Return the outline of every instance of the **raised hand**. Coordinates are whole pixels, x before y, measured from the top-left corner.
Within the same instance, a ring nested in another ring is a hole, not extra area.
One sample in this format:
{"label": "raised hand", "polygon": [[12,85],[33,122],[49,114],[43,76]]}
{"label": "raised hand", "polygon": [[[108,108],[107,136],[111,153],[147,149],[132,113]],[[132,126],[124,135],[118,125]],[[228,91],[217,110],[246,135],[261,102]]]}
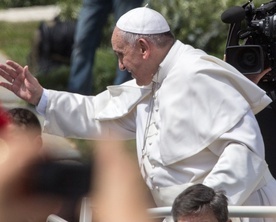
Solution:
{"label": "raised hand", "polygon": [[38,104],[42,95],[43,89],[43,88],[39,83],[35,77],[31,74],[28,68],[28,66],[23,67],[15,62],[10,60],[7,60],[6,65],[4,64],[0,64],[0,76],[1,76],[8,81],[6,82],[0,82],[0,86],[2,86],[11,91],[16,95],[27,102],[36,105]]}

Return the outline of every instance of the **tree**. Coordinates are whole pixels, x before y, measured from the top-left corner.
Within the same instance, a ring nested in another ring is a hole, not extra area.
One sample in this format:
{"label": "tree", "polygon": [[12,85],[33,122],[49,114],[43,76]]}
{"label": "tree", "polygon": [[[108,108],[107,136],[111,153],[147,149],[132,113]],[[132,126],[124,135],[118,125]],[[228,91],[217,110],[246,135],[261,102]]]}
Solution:
{"label": "tree", "polygon": [[[178,39],[197,48],[203,49],[206,52],[216,56],[222,58],[224,52],[226,40],[228,32],[228,25],[223,23],[221,20],[221,14],[227,9],[232,6],[241,6],[247,2],[246,0],[200,0],[196,1],[178,0],[151,0],[148,6],[160,12],[168,21],[171,28],[177,39]],[[254,4],[259,7],[261,3],[266,3],[259,0],[254,0]]]}

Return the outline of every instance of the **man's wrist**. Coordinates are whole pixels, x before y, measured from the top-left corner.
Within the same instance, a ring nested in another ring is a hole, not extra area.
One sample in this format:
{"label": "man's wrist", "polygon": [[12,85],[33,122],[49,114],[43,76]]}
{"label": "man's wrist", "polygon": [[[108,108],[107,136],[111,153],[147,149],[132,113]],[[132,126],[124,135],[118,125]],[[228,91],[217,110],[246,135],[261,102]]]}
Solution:
{"label": "man's wrist", "polygon": [[44,116],[45,116],[46,112],[47,104],[48,102],[49,92],[48,90],[43,88],[42,94],[40,99],[37,105],[36,106],[36,111],[40,114]]}

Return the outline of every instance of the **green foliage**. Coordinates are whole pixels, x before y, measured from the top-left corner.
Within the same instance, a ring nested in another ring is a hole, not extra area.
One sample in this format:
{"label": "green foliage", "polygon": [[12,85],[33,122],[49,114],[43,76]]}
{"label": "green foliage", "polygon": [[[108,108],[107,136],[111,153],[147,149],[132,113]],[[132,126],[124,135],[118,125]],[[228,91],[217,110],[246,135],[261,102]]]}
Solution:
{"label": "green foliage", "polygon": [[[173,0],[151,0],[149,6],[150,7],[160,12],[167,19],[170,26],[177,39],[198,48],[202,49],[206,52],[221,58],[224,52],[225,44],[228,32],[228,25],[222,22],[220,16],[228,7],[236,5],[241,6],[247,2],[247,0],[223,0],[219,1],[215,0],[201,0],[195,1]],[[255,7],[261,4],[269,1],[254,0]]]}
{"label": "green foliage", "polygon": [[94,71],[94,89],[95,87],[94,93],[98,93],[101,92],[106,89],[106,86],[111,85],[112,85],[113,82],[116,74],[116,69],[117,59],[112,49],[103,47],[96,52],[95,66]]}
{"label": "green foliage", "polygon": [[82,1],[80,0],[59,0],[58,3],[58,4],[61,9],[61,11],[60,16],[61,20],[76,20],[79,14],[80,9]]}
{"label": "green foliage", "polygon": [[[91,156],[93,157],[94,154],[97,150],[97,142],[95,141],[88,140],[74,139],[70,139],[70,141],[74,144],[75,144],[81,155],[83,163],[84,162],[91,160]],[[129,154],[132,159],[133,157],[133,161],[137,161],[136,145],[136,141],[134,140],[123,141],[125,151]]]}
{"label": "green foliage", "polygon": [[193,45],[195,47],[200,48],[212,54],[222,56],[223,45],[217,43],[223,42],[227,28],[220,20],[220,15],[224,9],[222,1],[206,0],[191,1],[171,0],[152,0],[150,3],[150,7],[160,12],[167,20],[171,28],[177,39],[181,40],[185,43]]}
{"label": "green foliage", "polygon": [[44,88],[50,89],[59,90],[63,91],[66,90],[69,73],[69,67],[64,65],[51,71],[50,73],[42,75],[37,75],[36,77],[40,83]]}
{"label": "green foliage", "polygon": [[10,58],[21,64],[26,64],[27,60],[27,56],[30,50],[30,46],[31,46],[34,33],[38,25],[38,22],[22,23],[16,23],[0,22],[0,27],[1,51],[5,54]]}
{"label": "green foliage", "polygon": [[1,0],[0,3],[0,8],[6,8],[21,7],[36,6],[45,5],[49,5],[54,4],[58,1],[56,0]]}
{"label": "green foliage", "polygon": [[[94,76],[93,84],[94,90],[94,94],[100,93],[107,88],[105,87],[112,84],[115,76],[116,62],[116,58],[113,52],[110,48],[100,48],[96,53],[96,55],[93,78]],[[67,90],[67,84],[70,70],[69,66],[64,65],[53,70],[49,73],[45,75],[38,75],[36,76],[39,81],[43,87],[50,89],[59,90]]]}
{"label": "green foliage", "polygon": [[76,147],[78,151],[79,151],[83,162],[89,162],[91,159],[91,155],[93,155],[93,151],[95,150],[95,141],[88,140],[76,139],[69,139]]}

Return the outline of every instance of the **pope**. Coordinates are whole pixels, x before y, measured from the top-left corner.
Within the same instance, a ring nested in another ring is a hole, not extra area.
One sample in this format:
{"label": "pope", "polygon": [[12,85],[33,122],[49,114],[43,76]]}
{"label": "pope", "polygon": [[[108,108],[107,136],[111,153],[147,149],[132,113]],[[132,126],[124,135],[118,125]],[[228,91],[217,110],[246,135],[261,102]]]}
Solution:
{"label": "pope", "polygon": [[[141,174],[151,193],[157,206],[171,206],[176,196],[188,187],[194,184],[201,183],[212,188],[225,191],[230,205],[276,205],[276,181],[271,175],[264,157],[264,142],[255,115],[267,106],[271,101],[264,91],[245,77],[233,67],[225,62],[202,51],[175,39],[165,18],[158,12],[146,7],[140,7],[129,11],[118,20],[114,29],[111,40],[113,49],[118,57],[118,63],[121,70],[128,70],[134,79],[120,85],[107,87],[106,91],[94,96],[87,96],[46,89],[42,87],[29,71],[27,66],[22,66],[12,61],[0,65],[0,75],[5,78],[8,82],[1,82],[0,85],[12,91],[19,97],[36,106],[37,111],[44,116],[44,132],[66,137],[98,140],[103,139],[112,139],[115,135],[124,140],[135,139],[139,166]],[[273,219],[267,219],[259,218],[254,221],[276,221]],[[247,217],[241,221],[253,221]]]}

